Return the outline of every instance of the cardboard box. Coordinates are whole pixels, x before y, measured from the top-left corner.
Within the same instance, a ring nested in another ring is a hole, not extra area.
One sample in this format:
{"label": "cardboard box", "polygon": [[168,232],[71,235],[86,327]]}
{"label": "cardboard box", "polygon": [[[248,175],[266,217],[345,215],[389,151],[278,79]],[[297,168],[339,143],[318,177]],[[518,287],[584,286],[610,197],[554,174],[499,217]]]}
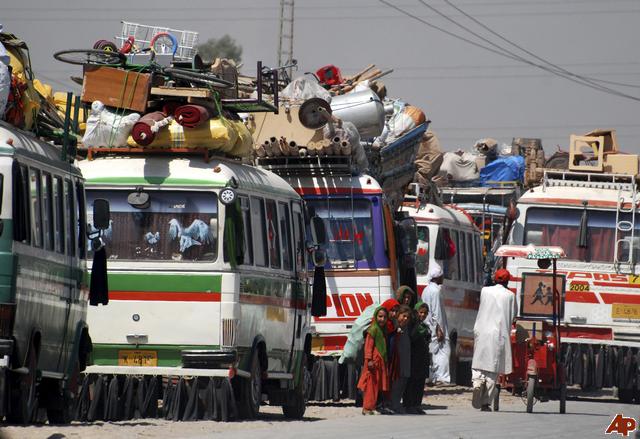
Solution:
{"label": "cardboard box", "polygon": [[605,157],[605,161],[604,166],[605,172],[620,174],[637,175],[639,170],[639,162],[638,164],[639,156],[636,154],[607,154]]}
{"label": "cardboard box", "polygon": [[98,100],[111,107],[127,109],[142,113],[146,112],[152,80],[152,75],[145,73],[139,73],[111,67],[107,67],[85,66],[84,79],[81,100],[88,103]]}

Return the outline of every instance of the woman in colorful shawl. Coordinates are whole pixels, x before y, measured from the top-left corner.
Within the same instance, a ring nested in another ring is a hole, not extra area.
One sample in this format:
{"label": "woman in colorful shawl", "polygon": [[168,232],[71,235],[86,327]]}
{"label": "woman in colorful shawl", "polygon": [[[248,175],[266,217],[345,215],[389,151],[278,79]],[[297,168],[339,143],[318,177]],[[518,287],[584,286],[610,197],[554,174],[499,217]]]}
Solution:
{"label": "woman in colorful shawl", "polygon": [[364,364],[358,384],[358,388],[363,392],[363,404],[362,415],[374,414],[380,392],[388,392],[387,360],[387,347],[385,330],[388,317],[388,310],[381,306],[376,309],[365,339],[364,354]]}
{"label": "woman in colorful shawl", "polygon": [[429,346],[431,339],[431,333],[429,328],[425,323],[429,310],[427,304],[420,301],[415,305],[414,319],[409,331],[411,342],[411,375],[407,383],[403,400],[403,404],[407,413],[414,414],[425,414],[421,407],[426,379],[428,376],[430,359]]}

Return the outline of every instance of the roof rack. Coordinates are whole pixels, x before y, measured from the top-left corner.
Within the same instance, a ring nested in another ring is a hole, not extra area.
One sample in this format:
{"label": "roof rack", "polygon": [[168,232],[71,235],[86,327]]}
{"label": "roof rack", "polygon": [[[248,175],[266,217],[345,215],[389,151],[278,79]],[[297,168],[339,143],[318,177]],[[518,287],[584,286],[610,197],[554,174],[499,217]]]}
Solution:
{"label": "roof rack", "polygon": [[277,157],[272,157],[256,158],[255,163],[256,165],[282,176],[327,176],[331,175],[336,176],[350,176],[354,175],[354,167],[352,163],[351,156],[281,156]]}
{"label": "roof rack", "polygon": [[207,164],[213,157],[226,157],[217,151],[205,148],[141,148],[119,147],[90,147],[86,149],[87,155],[87,159],[90,161],[99,155],[108,155],[112,156],[125,155],[194,155],[201,155]]}
{"label": "roof rack", "polygon": [[616,174],[581,172],[558,170],[545,170],[543,180],[543,190],[549,187],[577,187],[603,189],[611,189],[633,191],[635,186],[635,176],[627,174]]}

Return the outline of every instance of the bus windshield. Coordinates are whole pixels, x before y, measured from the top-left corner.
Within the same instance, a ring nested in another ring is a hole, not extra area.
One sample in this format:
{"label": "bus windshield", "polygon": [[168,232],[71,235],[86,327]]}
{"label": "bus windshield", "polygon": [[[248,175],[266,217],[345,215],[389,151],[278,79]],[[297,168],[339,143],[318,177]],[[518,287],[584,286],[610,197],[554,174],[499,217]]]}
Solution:
{"label": "bus windshield", "polygon": [[[565,251],[568,259],[589,262],[604,262],[613,263],[616,220],[616,211],[605,211],[587,210],[587,247],[577,247],[581,218],[583,213],[583,209],[528,208],[526,216],[524,244],[531,244],[545,246],[561,246]],[[636,234],[640,227],[640,224],[636,224]],[[627,219],[621,215],[621,219]]]}
{"label": "bus windshield", "polygon": [[316,215],[324,220],[327,236],[327,243],[326,248],[327,256],[332,266],[355,265],[357,261],[373,261],[374,255],[374,242],[371,200],[366,199],[328,198],[326,199],[315,199],[307,200],[308,206],[314,210]]}
{"label": "bus windshield", "polygon": [[150,206],[141,210],[128,204],[127,197],[133,191],[127,190],[87,190],[87,199],[88,221],[90,230],[94,231],[92,223],[92,210],[93,202],[97,197],[109,200],[111,213],[110,227],[103,234],[110,260],[199,261],[212,261],[216,260],[218,217],[217,197],[215,193],[207,192],[172,191],[145,191],[150,197]]}

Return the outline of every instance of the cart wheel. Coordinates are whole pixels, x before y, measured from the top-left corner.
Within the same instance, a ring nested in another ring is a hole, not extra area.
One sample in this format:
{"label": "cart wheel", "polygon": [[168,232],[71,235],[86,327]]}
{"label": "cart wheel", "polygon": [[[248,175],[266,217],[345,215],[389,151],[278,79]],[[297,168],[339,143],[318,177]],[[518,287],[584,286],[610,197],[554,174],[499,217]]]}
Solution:
{"label": "cart wheel", "polygon": [[526,409],[527,413],[532,413],[534,402],[535,389],[536,385],[536,380],[537,380],[535,376],[530,376],[528,379],[526,393],[527,391],[527,402]]}
{"label": "cart wheel", "polygon": [[499,411],[499,405],[500,393],[501,389],[500,385],[496,385],[496,394],[493,403],[493,411],[495,412]]}
{"label": "cart wheel", "polygon": [[562,414],[566,413],[566,402],[567,390],[566,383],[562,383],[560,389],[560,396],[559,409],[559,413]]}
{"label": "cart wheel", "polygon": [[112,66],[121,66],[125,64],[126,58],[125,56],[119,53],[106,50],[88,49],[74,49],[72,50],[66,50],[57,52],[53,55],[56,60],[77,65],[89,65]]}

